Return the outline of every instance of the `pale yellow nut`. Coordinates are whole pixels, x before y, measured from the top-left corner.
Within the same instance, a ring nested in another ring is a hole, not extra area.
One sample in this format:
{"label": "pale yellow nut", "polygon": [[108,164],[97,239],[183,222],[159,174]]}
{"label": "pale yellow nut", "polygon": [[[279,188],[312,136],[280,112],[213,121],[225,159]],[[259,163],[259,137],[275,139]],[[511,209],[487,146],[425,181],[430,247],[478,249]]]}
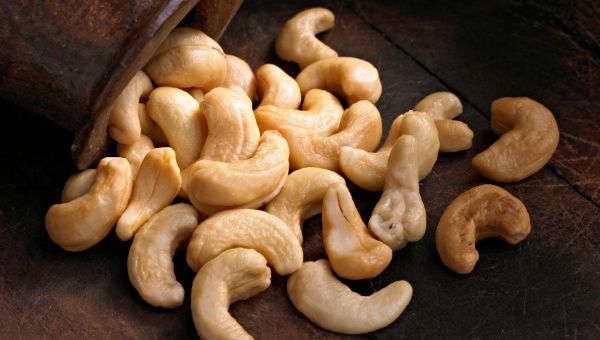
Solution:
{"label": "pale yellow nut", "polygon": [[231,303],[247,299],[267,289],[271,283],[271,273],[263,256],[252,249],[235,248],[224,252],[209,262],[199,270],[194,279],[191,294],[191,308],[193,321],[199,337],[206,340],[219,339],[230,339],[234,340],[253,339],[235,319],[227,312]]}
{"label": "pale yellow nut", "polygon": [[252,103],[244,93],[235,89],[217,88],[207,93],[201,105],[201,111],[206,119],[208,126],[208,134],[199,159],[226,162],[238,160],[244,160],[250,158],[256,150],[260,138],[260,134],[252,108]]}
{"label": "pale yellow nut", "polygon": [[204,97],[205,95],[203,90],[199,88],[189,88],[185,90],[199,103],[201,103],[204,99]]}
{"label": "pale yellow nut", "polygon": [[181,178],[179,168],[175,159],[175,152],[169,147],[155,148],[148,152],[140,167],[138,175],[134,181],[132,194],[128,206],[119,219],[116,228],[117,235],[121,240],[126,241],[132,238],[139,228],[151,217],[159,211],[170,204],[177,195],[181,185]]}
{"label": "pale yellow nut", "polygon": [[45,219],[46,230],[53,241],[67,251],[83,251],[95,245],[107,236],[127,206],[132,190],[132,177],[130,165],[126,159],[118,157],[106,157],[101,160],[98,165],[94,182],[87,193],[73,200],[66,203],[52,205],[46,214]]}
{"label": "pale yellow nut", "polygon": [[315,35],[330,29],[334,26],[335,18],[334,13],[325,8],[319,7],[315,7],[300,12],[286,22],[283,28],[279,33],[275,42],[275,50],[278,56],[284,60],[298,63],[301,69],[319,60],[338,56],[337,52],[319,40]]}
{"label": "pale yellow nut", "polygon": [[283,187],[277,196],[265,206],[265,211],[283,220],[291,229],[301,243],[303,242],[302,225],[305,220],[318,214],[321,213],[322,202],[326,191],[330,184],[335,183],[345,183],[344,178],[332,171],[320,168],[307,167],[292,172],[287,178]]}
{"label": "pale yellow nut", "polygon": [[426,211],[419,192],[418,163],[418,150],[416,138],[410,135],[402,135],[396,142],[389,155],[388,166],[386,173],[383,194],[374,209],[368,223],[370,232],[395,251],[405,247],[408,241],[413,242],[420,240],[424,236],[426,229]]}
{"label": "pale yellow nut", "polygon": [[165,208],[150,218],[136,233],[129,251],[127,264],[129,280],[142,298],[148,303],[156,307],[172,308],[182,305],[184,300],[184,288],[176,279],[172,258],[180,244],[185,243],[191,236],[193,231],[199,222],[199,214],[191,205],[180,203]]}
{"label": "pale yellow nut", "polygon": [[140,70],[135,75],[130,81],[116,100],[111,110],[108,131],[110,137],[119,143],[124,144],[130,144],[136,141],[139,137],[141,133],[141,129],[138,114],[138,105],[141,99],[146,98],[153,88],[151,80],[144,72]]}
{"label": "pale yellow nut", "polygon": [[177,88],[167,87],[161,87],[154,90],[150,95],[147,104],[147,109],[150,116],[160,127],[164,132],[169,142],[169,146],[175,150],[177,159],[177,163],[181,169],[185,169],[189,165],[200,157],[201,151],[207,137],[207,123],[199,108],[198,102],[190,95],[186,92]]}
{"label": "pale yellow nut", "polygon": [[252,101],[256,97],[256,79],[254,73],[249,65],[242,59],[233,55],[226,55],[228,68],[227,71],[227,75],[222,86],[228,88],[232,86],[239,86]]}
{"label": "pale yellow nut", "polygon": [[310,89],[317,88],[329,91],[340,97],[345,98],[349,105],[353,104],[361,100],[367,100],[375,104],[378,100],[382,91],[382,86],[377,69],[370,63],[361,59],[350,57],[335,57],[325,59],[312,63],[301,71],[295,79],[303,95],[307,93]]}
{"label": "pale yellow nut", "polygon": [[145,104],[140,103],[138,106],[138,115],[140,123],[141,129],[141,134],[146,136],[151,139],[152,143],[157,147],[169,146],[168,140],[166,136],[158,124],[155,123],[149,115]]}
{"label": "pale yellow nut", "polygon": [[516,182],[526,178],[542,169],[552,156],[558,145],[559,139],[559,132],[557,124],[552,112],[540,103],[526,97],[505,97],[496,100],[492,103],[491,126],[495,133],[501,136],[497,141],[488,148],[474,157],[472,163],[476,170],[486,178],[499,182]]}
{"label": "pale yellow nut", "polygon": [[341,118],[344,111],[343,107],[337,98],[329,92],[317,89],[314,89],[307,92],[302,106],[303,110],[285,109],[271,105],[267,105],[259,107],[255,110],[255,115],[260,131],[263,132],[269,130],[277,129],[283,126],[291,126],[306,129],[318,134],[329,135],[338,130]]}
{"label": "pale yellow nut", "polygon": [[187,251],[187,264],[195,271],[225,250],[238,247],[254,249],[263,255],[278,274],[283,275],[288,275],[296,271],[302,265],[303,255],[300,243],[288,226],[278,218],[263,211],[248,209],[234,209],[217,213],[198,225],[192,236]]}
{"label": "pale yellow nut", "polygon": [[334,272],[341,277],[354,280],[374,278],[386,268],[392,259],[392,249],[385,244],[372,237],[364,224],[360,215],[345,184],[341,183],[335,183],[330,185],[323,199],[322,217],[323,231],[323,242],[326,253]]}
{"label": "pale yellow nut", "polygon": [[501,188],[493,185],[485,184],[470,189],[456,197],[445,210],[437,226],[435,235],[436,247],[442,261],[448,268],[459,274],[466,274],[471,273],[479,258],[479,254],[475,247],[477,241],[488,238],[499,238],[511,244],[516,244],[525,239],[531,230],[530,218],[526,208],[520,200]]}
{"label": "pale yellow nut", "polygon": [[369,296],[363,296],[353,291],[334,276],[327,260],[322,259],[315,262],[305,262],[299,270],[289,277],[287,284],[288,295],[295,308],[317,325],[327,330],[344,334],[360,334],[372,332],[387,326],[396,320],[403,312],[411,300],[413,291],[412,286],[406,281],[396,281]]}
{"label": "pale yellow nut", "polygon": [[463,122],[454,120],[437,120],[435,123],[438,133],[440,144],[439,152],[456,152],[466,150],[471,148],[474,135],[473,131],[469,128],[467,124]]}
{"label": "pale yellow nut", "polygon": [[291,77],[276,65],[270,64],[264,64],[256,72],[257,93],[260,100],[259,106],[270,105],[285,109],[297,109],[300,105],[302,99],[302,95],[299,87],[295,79]]}
{"label": "pale yellow nut", "polygon": [[154,148],[154,144],[150,138],[142,134],[139,139],[135,142],[131,144],[126,145],[122,144],[118,144],[116,149],[117,153],[120,157],[126,158],[129,162],[131,167],[133,178],[135,180],[140,167],[147,153]]}
{"label": "pale yellow nut", "polygon": [[177,28],[172,32],[158,49],[155,54],[146,65],[144,69],[153,81],[160,86],[169,86],[181,88],[197,87],[207,91],[223,84],[227,73],[227,63],[225,55],[217,43],[201,31],[189,28]]}
{"label": "pale yellow nut", "polygon": [[375,106],[364,99],[354,104],[343,113],[338,132],[329,136],[323,136],[304,129],[288,126],[281,127],[279,130],[288,142],[290,150],[290,168],[297,169],[308,167],[318,167],[335,171],[339,171],[339,159],[340,147],[349,146],[367,151],[371,151],[376,148],[381,139],[382,129],[381,115]]}
{"label": "pale yellow nut", "polygon": [[462,103],[458,97],[450,92],[441,91],[443,92],[436,92],[426,96],[414,106],[413,110],[418,111],[426,112],[435,120],[452,119],[463,113]]}
{"label": "pale yellow nut", "polygon": [[88,169],[80,172],[76,174],[70,176],[67,180],[64,186],[61,196],[61,203],[66,203],[80,197],[89,191],[95,180],[96,176],[96,169]]}

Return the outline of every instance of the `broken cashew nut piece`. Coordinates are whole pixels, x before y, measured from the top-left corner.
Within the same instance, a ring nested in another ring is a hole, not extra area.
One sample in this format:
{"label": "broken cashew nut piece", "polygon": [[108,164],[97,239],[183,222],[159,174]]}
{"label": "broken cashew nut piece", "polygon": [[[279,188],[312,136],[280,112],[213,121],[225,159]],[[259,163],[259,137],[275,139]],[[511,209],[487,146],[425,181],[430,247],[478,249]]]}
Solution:
{"label": "broken cashew nut piece", "polygon": [[499,238],[511,244],[516,244],[526,238],[531,229],[530,218],[526,208],[520,200],[498,186],[486,184],[474,187],[456,197],[445,210],[438,224],[435,235],[436,247],[442,261],[448,268],[460,274],[467,274],[471,272],[479,258],[479,254],[475,247],[475,243],[479,240],[487,238]]}
{"label": "broken cashew nut piece", "polygon": [[235,248],[224,252],[209,262],[200,269],[193,280],[191,295],[191,306],[193,322],[200,339],[230,339],[234,340],[245,339],[254,339],[228,312],[229,307],[232,303],[252,297],[268,288],[271,283],[271,273],[264,256],[251,249]]}
{"label": "broken cashew nut piece", "polygon": [[264,64],[256,72],[257,94],[261,101],[259,106],[270,105],[284,109],[297,109],[300,105],[302,98],[299,86],[294,78],[290,77],[287,73],[277,66],[273,64]]}
{"label": "broken cashew nut piece", "polygon": [[151,139],[151,140],[156,147],[170,146],[168,140],[166,136],[160,127],[150,117],[147,111],[146,105],[141,102],[138,106],[138,115],[141,128],[141,134],[146,136]]}
{"label": "broken cashew nut piece", "polygon": [[187,263],[195,271],[227,249],[239,247],[254,249],[263,255],[278,274],[283,275],[288,275],[296,271],[302,265],[303,257],[302,248],[297,238],[286,224],[278,218],[263,211],[248,209],[235,209],[221,212],[210,217],[198,225],[192,236],[187,252]]}
{"label": "broken cashew nut piece", "polygon": [[80,172],[76,174],[70,176],[67,180],[64,186],[61,196],[61,203],[66,203],[80,197],[88,192],[95,180],[96,176],[96,169],[88,169]]}
{"label": "broken cashew nut piece", "polygon": [[100,161],[96,170],[96,177],[88,192],[77,198],[66,203],[52,205],[46,214],[45,219],[46,230],[53,241],[67,251],[83,251],[93,246],[106,237],[127,206],[132,190],[132,177],[130,165],[126,159],[118,157],[106,157]]}
{"label": "broken cashew nut piece", "polygon": [[293,172],[288,176],[283,187],[277,196],[265,206],[265,211],[279,218],[289,226],[301,243],[303,240],[302,227],[303,221],[320,213],[321,212],[323,198],[330,184],[337,183],[341,183],[346,184],[344,178],[332,171],[319,168],[307,167]]}
{"label": "broken cashew nut piece", "polygon": [[426,211],[419,192],[419,186],[416,138],[410,135],[403,135],[396,142],[389,155],[388,166],[386,173],[383,194],[375,207],[369,220],[369,229],[373,235],[396,251],[404,247],[409,242],[419,241],[424,236],[426,229]]}
{"label": "broken cashew nut piece", "polygon": [[189,239],[199,222],[199,214],[191,205],[180,203],[165,208],[150,218],[140,229],[135,236],[129,251],[127,266],[129,279],[131,283],[143,299],[151,305],[157,307],[172,308],[182,305],[184,300],[184,288],[176,279],[172,258],[180,244]]}
{"label": "broken cashew nut piece", "polygon": [[347,103],[351,105],[361,100],[367,100],[374,104],[378,101],[382,91],[382,86],[377,69],[370,63],[361,59],[350,57],[333,57],[312,63],[301,71],[296,78],[297,82],[303,96],[310,90],[316,88],[326,90],[346,99]]}
{"label": "broken cashew nut piece", "polygon": [[140,135],[140,138],[135,142],[131,144],[118,144],[116,150],[117,154],[121,157],[125,158],[129,161],[132,171],[133,179],[135,180],[140,167],[144,159],[148,152],[154,148],[154,144],[150,138],[144,135]]}
{"label": "broken cashew nut piece", "polygon": [[138,175],[135,180],[133,186],[133,190],[129,204],[119,219],[116,228],[117,235],[121,240],[126,241],[132,238],[137,231],[148,219],[171,203],[179,191],[181,184],[181,180],[180,171],[175,159],[175,152],[168,147],[152,149],[145,157],[140,167]]}
{"label": "broken cashew nut piece", "polygon": [[227,61],[227,75],[222,86],[229,88],[233,86],[239,86],[252,101],[256,97],[256,79],[254,73],[249,65],[242,59],[233,55],[226,55]]}
{"label": "broken cashew nut piece", "polygon": [[385,244],[372,237],[369,232],[353,202],[351,194],[344,183],[335,183],[330,185],[323,199],[322,217],[323,231],[323,241],[326,254],[335,273],[341,277],[354,280],[374,278],[386,268],[392,259],[392,249]]}
{"label": "broken cashew nut piece", "polygon": [[288,278],[287,287],[288,295],[296,309],[317,325],[327,330],[344,334],[360,334],[372,332],[387,326],[396,320],[403,312],[411,300],[413,291],[412,286],[406,281],[396,281],[369,296],[363,296],[353,291],[334,276],[327,260],[322,259],[315,262],[305,262],[300,269]]}
{"label": "broken cashew nut piece", "polygon": [[558,145],[560,135],[556,121],[551,111],[541,104],[531,99],[524,97],[506,97],[495,100],[492,104],[491,125],[495,133],[501,136],[497,141],[488,148],[474,157],[472,163],[476,170],[485,177],[494,181],[507,183],[519,181],[528,177],[542,169],[552,156]]}
{"label": "broken cashew nut piece", "polygon": [[338,56],[337,52],[319,40],[315,35],[328,30],[334,26],[335,18],[334,13],[325,8],[319,7],[315,7],[300,12],[286,22],[276,39],[275,44],[275,51],[280,58],[287,61],[296,62],[302,68],[322,59],[334,57]]}

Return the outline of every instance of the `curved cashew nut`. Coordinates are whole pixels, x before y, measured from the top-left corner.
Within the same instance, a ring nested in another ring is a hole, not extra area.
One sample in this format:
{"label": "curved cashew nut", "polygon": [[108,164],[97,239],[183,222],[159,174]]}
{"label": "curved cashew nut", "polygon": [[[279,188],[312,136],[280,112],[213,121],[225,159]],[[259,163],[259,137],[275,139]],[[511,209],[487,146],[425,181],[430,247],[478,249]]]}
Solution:
{"label": "curved cashew nut", "polygon": [[207,93],[200,107],[208,125],[208,134],[200,155],[200,159],[228,162],[249,159],[256,150],[260,138],[260,134],[252,108],[252,104],[247,96],[234,89],[217,88]]}
{"label": "curved cashew nut", "polygon": [[129,162],[132,170],[132,174],[134,181],[137,177],[137,174],[142,163],[144,159],[148,152],[154,148],[154,145],[151,139],[144,135],[140,135],[140,138],[135,142],[131,144],[126,145],[122,144],[118,144],[116,149],[117,153],[120,157],[126,158]]}
{"label": "curved cashew nut", "polygon": [[462,114],[463,110],[462,103],[458,97],[450,92],[441,91],[443,92],[436,92],[426,96],[414,106],[413,110],[420,111],[428,113],[433,120],[443,120],[445,119],[450,120]]}
{"label": "curved cashew nut", "polygon": [[381,138],[382,128],[381,115],[375,106],[364,99],[352,105],[343,113],[338,132],[330,136],[323,136],[304,129],[288,126],[281,127],[279,130],[288,142],[290,150],[290,168],[295,169],[307,167],[317,167],[339,172],[339,155],[341,147],[348,146],[369,151],[373,150],[378,144]]}
{"label": "curved cashew nut", "polygon": [[314,89],[307,92],[303,104],[303,110],[285,109],[270,105],[261,106],[255,110],[255,115],[260,131],[264,131],[276,129],[283,126],[291,126],[306,129],[318,134],[328,135],[334,133],[338,129],[342,115],[344,111],[343,107],[337,98],[325,90]]}
{"label": "curved cashew nut", "polygon": [[226,55],[227,63],[227,75],[222,86],[228,88],[232,86],[239,86],[252,101],[256,97],[256,79],[254,73],[249,65],[242,59],[233,55]]}
{"label": "curved cashew nut", "polygon": [[263,256],[252,249],[235,248],[224,252],[209,262],[199,270],[194,279],[192,287],[191,300],[192,317],[198,334],[202,339],[230,339],[234,340],[247,339],[253,339],[235,319],[228,312],[229,305],[235,302],[247,299],[267,289],[271,283],[271,273]]}
{"label": "curved cashew nut", "polygon": [[157,307],[172,308],[182,305],[184,300],[184,288],[176,279],[172,257],[180,244],[191,237],[193,231],[199,222],[199,216],[195,209],[188,204],[180,203],[165,208],[150,218],[140,229],[135,236],[129,252],[127,265],[130,282],[146,302]]}
{"label": "curved cashew nut", "polygon": [[341,147],[339,160],[341,169],[346,177],[361,188],[372,191],[382,191],[383,189],[389,154],[397,139],[404,134],[412,135],[416,138],[418,150],[419,180],[423,179],[429,174],[437,160],[440,141],[434,121],[426,113],[413,111],[409,111],[394,120],[384,144],[377,152],[373,153],[364,150],[348,147]]}
{"label": "curved cashew nut", "polygon": [[317,325],[327,330],[345,334],[359,334],[371,332],[387,326],[396,320],[406,308],[412,297],[413,290],[411,285],[406,281],[395,281],[379,291],[369,296],[362,296],[354,292],[347,286],[335,278],[327,261],[322,259],[315,262],[305,262],[300,269],[288,278],[287,287],[288,295],[294,306],[303,314]]}
{"label": "curved cashew nut", "polygon": [[177,88],[167,87],[161,87],[154,90],[150,95],[147,105],[147,109],[150,116],[160,127],[164,132],[168,140],[170,146],[175,150],[177,162],[180,168],[183,169],[200,157],[201,150],[207,135],[207,129],[206,122],[200,111],[198,102],[190,95],[186,92]]}
{"label": "curved cashew nut", "polygon": [[227,72],[227,61],[222,49],[217,43],[201,31],[189,28],[177,28],[169,34],[167,38],[157,50],[155,54],[146,65],[144,69],[153,81],[160,86],[171,86],[180,88],[197,87],[207,91],[224,83]]}
{"label": "curved cashew nut", "polygon": [[71,175],[67,180],[64,186],[63,190],[61,194],[61,203],[66,203],[71,201],[82,196],[89,191],[95,180],[96,176],[96,169],[88,169],[75,174]]}
{"label": "curved cashew nut", "polygon": [[335,183],[330,185],[323,199],[322,217],[323,231],[323,241],[326,253],[334,272],[341,277],[354,280],[373,278],[380,274],[388,265],[392,258],[392,249],[385,244],[372,237],[369,232],[353,202],[351,194],[344,183]]}
{"label": "curved cashew nut", "polygon": [[275,50],[278,56],[284,60],[298,63],[301,69],[319,60],[338,56],[337,52],[319,40],[315,35],[330,29],[334,26],[335,16],[330,10],[320,7],[315,7],[300,12],[286,22],[284,26],[278,35],[275,42]]}
{"label": "curved cashew nut", "polygon": [[369,230],[379,239],[396,251],[404,247],[408,241],[414,242],[419,240],[423,237],[426,230],[426,211],[419,192],[419,186],[416,138],[410,135],[403,135],[396,142],[389,156],[388,164],[383,193],[375,207],[369,222]]}
{"label": "curved cashew nut", "polygon": [[506,97],[495,100],[492,104],[491,126],[495,133],[502,136],[487,149],[474,157],[472,163],[476,170],[487,178],[499,182],[516,182],[528,177],[541,169],[551,158],[558,145],[559,139],[559,132],[557,124],[552,112],[540,103],[525,97]]}
{"label": "curved cashew nut", "polygon": [[382,87],[378,71],[371,63],[357,58],[347,57],[335,57],[318,61],[311,64],[301,71],[295,79],[303,95],[311,89],[316,88],[323,89],[331,92],[340,97],[345,98],[349,105],[353,104],[361,100],[368,100],[374,104],[378,101],[382,91]]}
{"label": "curved cashew nut", "polygon": [[146,221],[156,213],[171,203],[179,191],[181,184],[181,178],[179,168],[175,160],[175,152],[169,147],[155,148],[148,152],[141,165],[139,170],[139,174],[134,181],[132,195],[128,206],[119,219],[116,228],[117,235],[121,240],[125,241],[129,240]]}
{"label": "curved cashew nut", "polygon": [[320,213],[322,205],[323,198],[330,184],[335,183],[345,183],[344,178],[332,171],[319,168],[307,167],[293,172],[288,176],[283,187],[277,196],[265,206],[265,211],[279,218],[287,224],[295,234],[301,244],[303,240],[302,227],[303,221]]}
{"label": "curved cashew nut", "polygon": [[142,103],[138,103],[138,116],[141,128],[141,134],[146,136],[151,139],[152,143],[157,147],[168,146],[169,144],[168,140],[166,136],[162,130],[152,119],[147,112],[146,105]]}
{"label": "curved cashew nut", "polygon": [[67,251],[81,251],[90,248],[106,237],[127,206],[132,191],[132,175],[129,163],[125,158],[107,157],[101,160],[98,165],[94,182],[87,193],[67,203],[57,204],[51,206],[45,216],[45,224],[47,232],[52,240]]}
{"label": "curved cashew nut", "polygon": [[517,244],[529,234],[531,229],[530,218],[526,208],[520,200],[501,188],[494,185],[485,184],[474,187],[456,197],[445,210],[438,224],[435,235],[436,247],[442,261],[447,267],[459,274],[467,274],[471,272],[479,258],[479,254],[475,247],[476,241],[487,238],[500,238],[511,244]]}
{"label": "curved cashew nut", "polygon": [[270,105],[285,109],[297,109],[300,105],[302,98],[299,86],[294,78],[290,77],[287,73],[277,66],[272,64],[264,64],[256,72],[257,92],[259,99],[261,99],[259,106]]}
{"label": "curved cashew nut", "polygon": [[302,265],[303,253],[300,243],[288,226],[278,218],[263,211],[248,209],[236,209],[220,212],[210,217],[198,225],[193,234],[187,250],[187,263],[195,272],[203,265],[227,249],[239,247],[255,249],[264,256],[277,273],[281,275],[288,275],[296,271]]}
{"label": "curved cashew nut", "polygon": [[141,133],[141,129],[138,114],[138,105],[141,98],[146,98],[153,88],[151,80],[144,72],[140,70],[136,74],[130,81],[116,100],[111,110],[108,131],[109,136],[121,144],[130,144],[136,141],[139,137]]}

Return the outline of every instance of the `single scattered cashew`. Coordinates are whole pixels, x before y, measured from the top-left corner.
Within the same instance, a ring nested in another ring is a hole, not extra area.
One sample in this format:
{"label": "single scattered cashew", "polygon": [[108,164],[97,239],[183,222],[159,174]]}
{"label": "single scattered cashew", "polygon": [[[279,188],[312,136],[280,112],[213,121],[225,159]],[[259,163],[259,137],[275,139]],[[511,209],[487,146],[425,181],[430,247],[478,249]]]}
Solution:
{"label": "single scattered cashew", "polygon": [[199,159],[229,162],[248,159],[254,154],[260,139],[260,134],[252,108],[252,103],[246,95],[234,89],[217,88],[207,93],[201,105],[201,110],[208,124],[208,134]]}
{"label": "single scattered cashew", "polygon": [[238,247],[255,249],[263,255],[278,274],[283,275],[288,275],[296,271],[302,265],[303,253],[300,243],[288,226],[278,218],[263,211],[248,209],[234,209],[217,213],[198,225],[193,234],[187,249],[187,263],[195,272],[203,265],[227,249]]}
{"label": "single scattered cashew", "polygon": [[337,52],[319,40],[315,35],[330,29],[334,26],[335,16],[330,10],[320,7],[315,7],[300,12],[286,22],[283,28],[279,33],[275,42],[275,50],[280,59],[298,63],[300,68],[304,68],[312,63],[322,59],[338,56]]}
{"label": "single scattered cashew", "polygon": [[258,96],[261,101],[259,106],[270,105],[285,109],[297,109],[300,105],[302,98],[299,86],[294,78],[290,77],[287,73],[277,66],[272,64],[264,64],[256,72],[256,76],[257,92]]}
{"label": "single scattered cashew", "polygon": [[154,145],[152,141],[149,137],[140,134],[140,138],[135,142],[131,144],[126,145],[122,144],[118,144],[116,149],[117,153],[121,157],[126,158],[129,162],[131,167],[133,179],[135,180],[140,167],[144,159],[148,152],[154,148]]}
{"label": "single scattered cashew", "polygon": [[136,74],[130,81],[113,105],[111,110],[108,131],[109,136],[121,144],[130,144],[136,141],[139,137],[141,133],[141,129],[138,114],[138,103],[152,91],[153,87],[151,80],[144,72],[140,70]]}
{"label": "single scattered cashew", "polygon": [[138,105],[138,115],[141,128],[141,134],[146,136],[152,140],[154,146],[158,147],[169,146],[168,140],[166,136],[158,124],[155,123],[149,115],[146,108],[146,104],[140,103]]}
{"label": "single scattered cashew", "polygon": [[407,243],[420,240],[424,235],[426,228],[426,212],[419,191],[417,143],[416,138],[410,135],[403,135],[396,142],[390,153],[388,161],[388,168],[386,173],[383,194],[375,207],[369,220],[369,230],[380,240],[389,246],[395,251],[404,247]]}
{"label": "single scattered cashew", "polygon": [[67,180],[64,186],[61,196],[61,203],[66,203],[71,201],[82,196],[88,192],[95,180],[96,176],[96,169],[88,169],[75,174],[70,176]]}
{"label": "single scattered cashew", "polygon": [[146,65],[144,69],[153,81],[160,86],[171,86],[180,88],[197,87],[207,91],[224,83],[227,72],[227,61],[222,49],[217,43],[201,31],[189,28],[176,28],[157,50],[155,54]]}
{"label": "single scattered cashew", "polygon": [[67,251],[81,251],[90,248],[106,237],[127,206],[132,190],[132,177],[130,165],[126,159],[118,157],[106,157],[101,160],[97,166],[95,180],[87,193],[67,203],[57,204],[51,206],[45,216],[45,224],[47,232],[52,240]]}
{"label": "single scattered cashew", "polygon": [[552,112],[540,103],[526,97],[505,97],[496,100],[492,103],[491,126],[495,133],[501,136],[498,140],[487,149],[474,157],[472,163],[476,170],[487,178],[499,182],[515,182],[526,178],[540,170],[551,158],[558,145],[559,139],[559,132],[557,124]]}
{"label": "single scattered cashew", "polygon": [[526,208],[522,202],[505,190],[495,185],[485,184],[470,189],[456,197],[445,210],[437,226],[435,237],[437,250],[443,263],[449,268],[459,274],[466,274],[471,273],[480,255],[474,246],[477,241],[487,238],[499,238],[511,244],[516,244],[526,238],[531,229],[530,218]]}
{"label": "single scattered cashew", "polygon": [[147,105],[147,109],[150,116],[161,128],[164,132],[168,140],[170,146],[175,150],[178,164],[181,169],[185,168],[190,164],[198,159],[207,136],[207,128],[206,121],[199,108],[198,102],[190,95],[186,92],[177,88],[167,87],[161,87],[154,90],[150,95]]}
{"label": "single scattered cashew", "polygon": [[364,99],[354,104],[343,113],[338,132],[330,136],[323,136],[304,129],[288,126],[281,127],[279,130],[288,142],[290,150],[290,168],[295,169],[307,167],[318,167],[335,171],[339,171],[339,153],[341,147],[348,146],[370,151],[377,147],[381,137],[382,129],[381,115],[375,106]]}
{"label": "single scattered cashew", "polygon": [[369,232],[353,202],[351,194],[344,183],[335,183],[330,185],[323,199],[322,217],[323,231],[323,242],[326,253],[334,272],[341,277],[354,280],[374,278],[386,268],[392,259],[392,249],[385,244],[372,237]]}
{"label": "single scattered cashew", "polygon": [[311,89],[316,88],[323,89],[331,92],[340,97],[345,98],[349,105],[353,104],[361,100],[368,100],[374,104],[378,101],[382,91],[382,87],[378,71],[371,63],[357,58],[349,57],[333,57],[312,63],[301,71],[295,79],[303,95]]}
{"label": "single scattered cashew", "polygon": [[131,239],[138,229],[151,217],[160,210],[169,205],[176,196],[179,191],[181,184],[181,178],[179,168],[175,159],[175,152],[169,147],[155,148],[148,152],[140,167],[138,175],[134,181],[132,195],[128,206],[119,219],[116,228],[117,236],[124,241]]}
{"label": "single scattered cashew", "polygon": [[322,205],[323,198],[330,184],[335,183],[345,183],[344,178],[332,171],[319,168],[307,167],[293,172],[288,176],[283,187],[277,196],[265,206],[265,211],[279,218],[289,226],[301,243],[303,242],[302,225],[305,220],[320,213]]}
{"label": "single scattered cashew", "polygon": [[203,266],[196,275],[193,282],[191,294],[191,306],[193,321],[200,338],[208,340],[215,339],[230,339],[234,340],[253,339],[235,319],[228,312],[229,305],[235,302],[247,299],[267,289],[271,283],[271,273],[263,256],[252,249],[235,248],[224,252]]}
{"label": "single scattered cashew", "polygon": [[384,144],[378,151],[374,153],[350,147],[342,147],[340,151],[339,164],[345,176],[361,188],[372,191],[382,191],[383,189],[389,154],[397,139],[402,135],[407,134],[416,137],[418,150],[419,180],[424,179],[431,171],[437,159],[439,146],[439,140],[437,130],[434,122],[426,113],[413,111],[409,111],[394,120]]}
{"label": "single scattered cashew", "polygon": [[292,126],[309,130],[318,134],[329,135],[337,131],[344,110],[342,105],[336,97],[327,91],[314,89],[307,92],[303,104],[303,110],[285,109],[270,105],[261,106],[255,110],[255,114],[259,129],[263,132],[269,130],[277,129],[283,126]]}
{"label": "single scattered cashew", "polygon": [[140,229],[135,236],[129,252],[127,265],[129,279],[131,283],[145,301],[150,304],[157,307],[172,308],[182,305],[184,300],[184,288],[176,279],[172,257],[180,244],[189,239],[199,222],[199,216],[195,209],[188,204],[180,203],[165,208],[150,218]]}
{"label": "single scattered cashew", "polygon": [[317,325],[327,330],[345,334],[361,334],[371,332],[387,326],[396,320],[403,312],[411,300],[413,291],[412,286],[406,281],[396,281],[369,296],[362,296],[354,292],[334,276],[327,260],[322,259],[315,262],[305,262],[300,269],[288,278],[287,287],[288,295],[296,309]]}
{"label": "single scattered cashew", "polygon": [[222,86],[228,88],[232,86],[239,86],[252,101],[256,97],[256,79],[254,73],[249,65],[242,59],[233,55],[226,55],[228,69],[226,78]]}

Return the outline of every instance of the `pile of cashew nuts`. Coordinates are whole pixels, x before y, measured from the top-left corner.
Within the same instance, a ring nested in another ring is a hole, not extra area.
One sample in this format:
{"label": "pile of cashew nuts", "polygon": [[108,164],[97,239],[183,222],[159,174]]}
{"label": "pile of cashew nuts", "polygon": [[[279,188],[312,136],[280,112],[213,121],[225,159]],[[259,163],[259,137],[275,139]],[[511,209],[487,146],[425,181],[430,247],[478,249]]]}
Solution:
{"label": "pile of cashew nuts", "polygon": [[[298,13],[285,24],[274,43],[279,58],[297,63],[302,69],[295,79],[273,64],[262,65],[255,73],[243,59],[225,54],[219,44],[197,29],[179,28],[173,31],[146,66],[127,85],[113,107],[108,130],[109,136],[116,141],[118,157],[104,157],[96,167],[71,176],[65,184],[61,203],[50,206],[44,223],[51,239],[66,251],[83,251],[97,244],[114,229],[121,241],[132,241],[127,263],[130,282],[144,300],[155,307],[174,308],[183,304],[185,289],[175,278],[172,257],[178,248],[187,245],[187,263],[197,273],[191,288],[191,310],[200,338],[252,338],[228,312],[229,304],[254,296],[270,286],[272,270],[288,278],[287,291],[292,304],[309,319],[324,329],[349,335],[374,331],[393,323],[408,306],[414,290],[407,281],[396,281],[370,296],[359,296],[337,278],[356,280],[376,277],[389,265],[394,252],[423,238],[426,231],[426,209],[419,192],[419,184],[433,169],[439,152],[456,152],[470,148],[474,134],[465,123],[453,119],[462,113],[461,101],[448,91],[430,94],[405,113],[395,119],[381,148],[382,120],[376,104],[383,90],[378,71],[369,61],[341,56],[314,35],[334,27],[334,14],[325,8],[312,8]],[[445,210],[435,232],[436,247],[443,263],[456,273],[470,274],[478,259],[475,241],[494,236],[514,245],[526,237],[531,229],[528,211],[520,200],[500,187],[488,184],[472,188],[457,197]],[[529,98],[501,98],[492,103],[491,126],[501,138],[472,160],[477,172],[495,182],[515,182],[534,174],[548,162],[558,144],[559,132],[551,111]],[[322,213],[323,245],[328,259],[304,263],[302,225],[305,219]],[[366,190],[382,193],[366,226],[346,185],[346,179]]]}

